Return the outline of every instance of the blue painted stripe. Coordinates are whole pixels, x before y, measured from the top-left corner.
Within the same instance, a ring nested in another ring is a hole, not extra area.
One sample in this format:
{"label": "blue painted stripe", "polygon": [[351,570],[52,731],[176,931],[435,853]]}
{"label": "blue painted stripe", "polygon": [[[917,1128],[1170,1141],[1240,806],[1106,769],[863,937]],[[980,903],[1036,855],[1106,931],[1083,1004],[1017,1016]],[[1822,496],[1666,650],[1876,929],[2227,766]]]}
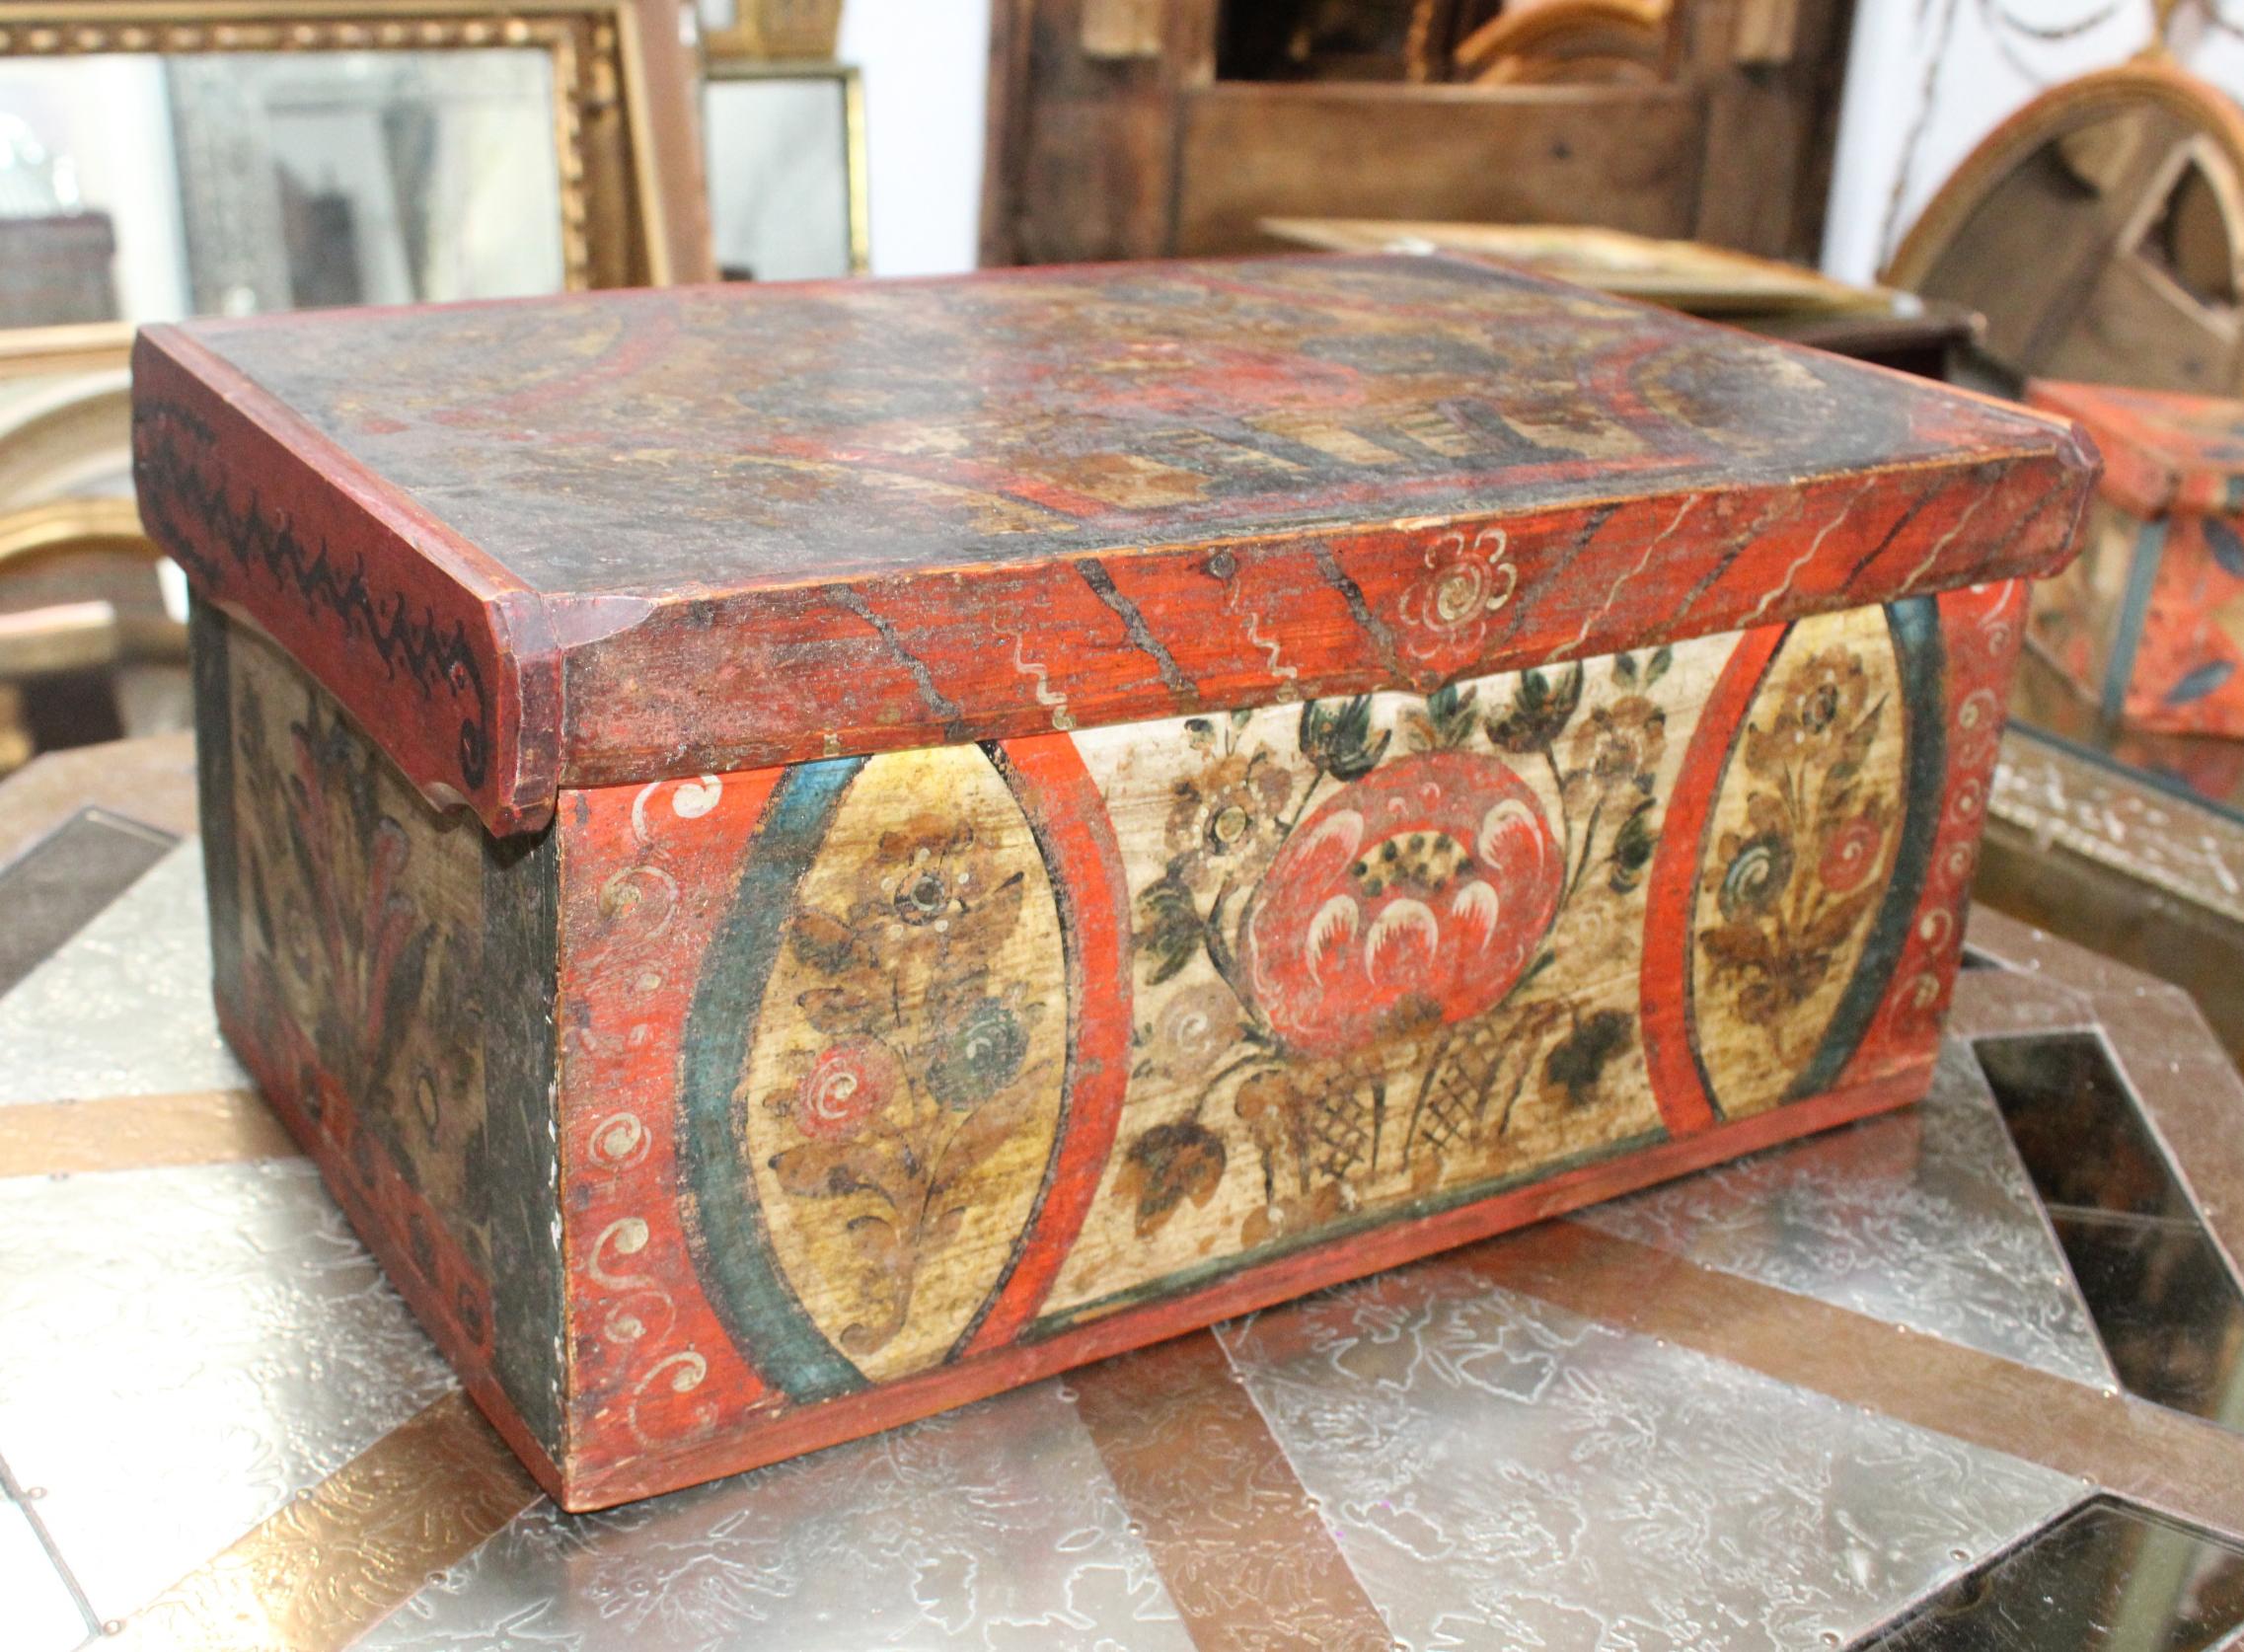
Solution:
{"label": "blue painted stripe", "polygon": [[860,757],[806,763],[789,769],[774,790],[749,851],[731,907],[707,953],[685,1031],[679,1109],[680,1156],[695,1219],[690,1227],[697,1269],[730,1337],[755,1369],[796,1400],[813,1400],[863,1389],[866,1378],[825,1337],[786,1282],[755,1196],[744,1132],[736,1116],[735,1093],[754,1040],[762,1005],[801,881],[816,858],[848,788],[867,760]]}
{"label": "blue painted stripe", "polygon": [[2135,539],[2112,649],[2106,668],[2101,701],[2103,715],[2109,720],[2117,721],[2123,713],[2128,683],[2132,676],[2153,590],[2160,570],[2167,533],[2166,519],[2160,518],[2145,523]]}
{"label": "blue painted stripe", "polygon": [[1935,597],[1917,597],[1888,605],[1887,616],[1897,657],[1905,714],[1904,820],[1892,869],[1864,947],[1812,1058],[1785,1091],[1785,1100],[1800,1099],[1831,1089],[1853,1056],[1885,997],[1928,876],[1947,791],[1945,661]]}

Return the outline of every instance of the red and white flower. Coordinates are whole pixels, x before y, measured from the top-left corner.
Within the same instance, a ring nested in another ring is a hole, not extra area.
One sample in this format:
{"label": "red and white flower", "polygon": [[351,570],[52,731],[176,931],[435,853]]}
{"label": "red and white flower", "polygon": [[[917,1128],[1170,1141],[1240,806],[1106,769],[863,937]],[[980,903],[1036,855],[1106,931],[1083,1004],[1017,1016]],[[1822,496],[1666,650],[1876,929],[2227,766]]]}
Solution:
{"label": "red and white flower", "polygon": [[822,1050],[798,1085],[792,1109],[795,1125],[808,1137],[835,1140],[850,1138],[885,1108],[905,1079],[895,1055],[878,1039],[861,1037],[845,1040]]}
{"label": "red and white flower", "polygon": [[1415,1021],[1459,1022],[1497,1004],[1525,970],[1557,912],[1564,876],[1563,861],[1535,794],[1507,764],[1453,750],[1391,762],[1336,794],[1299,827],[1264,877],[1245,928],[1250,990],[1273,1029],[1295,1050],[1313,1056],[1341,1054],[1375,1042],[1402,1010]]}

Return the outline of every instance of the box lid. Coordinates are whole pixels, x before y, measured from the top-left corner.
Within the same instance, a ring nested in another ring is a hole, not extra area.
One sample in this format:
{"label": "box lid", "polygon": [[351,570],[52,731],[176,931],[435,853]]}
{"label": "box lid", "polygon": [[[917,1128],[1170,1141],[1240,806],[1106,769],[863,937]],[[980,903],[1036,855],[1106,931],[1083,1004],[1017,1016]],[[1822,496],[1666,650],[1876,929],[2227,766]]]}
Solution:
{"label": "box lid", "polygon": [[2027,400],[2033,406],[2082,423],[2092,432],[2104,458],[2103,491],[2133,514],[2150,519],[2173,511],[2233,513],[2244,509],[2244,401],[2038,379],[2028,385]]}
{"label": "box lid", "polygon": [[260,624],[327,684],[416,785],[505,833],[541,824],[560,789],[1441,682],[2050,568],[2068,554],[2094,469],[2093,450],[2063,421],[1466,259],[1391,255],[1033,269],[932,280],[689,288],[152,327],[135,346],[135,467],[144,521],[209,599]]}

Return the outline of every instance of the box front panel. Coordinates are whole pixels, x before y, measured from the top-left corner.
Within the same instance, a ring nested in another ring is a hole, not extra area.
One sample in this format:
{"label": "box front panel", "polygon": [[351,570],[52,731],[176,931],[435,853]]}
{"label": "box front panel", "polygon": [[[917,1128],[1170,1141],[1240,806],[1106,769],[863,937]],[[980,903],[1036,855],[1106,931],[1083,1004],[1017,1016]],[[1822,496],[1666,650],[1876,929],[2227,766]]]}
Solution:
{"label": "box front panel", "polygon": [[2022,612],[2022,588],[2006,584],[1458,685],[1431,697],[1382,695],[569,794],[562,802],[562,1127],[571,1295],[572,1502],[611,1501],[862,1432],[1027,1377],[1913,1096],[1930,1073]]}
{"label": "box front panel", "polygon": [[2144,520],[2106,499],[2098,499],[2084,552],[2065,571],[2035,588],[2030,629],[2031,645],[2056,665],[2106,717],[2159,732],[2244,735],[2244,517],[2184,513]]}
{"label": "box front panel", "polygon": [[438,816],[320,689],[260,633],[198,605],[194,625],[203,823],[221,1022],[230,1044],[321,1166],[339,1203],[472,1389],[527,1457],[561,1458],[560,1259],[553,1235],[558,1199],[551,1123],[554,871],[546,843],[528,839],[495,845],[466,812]]}

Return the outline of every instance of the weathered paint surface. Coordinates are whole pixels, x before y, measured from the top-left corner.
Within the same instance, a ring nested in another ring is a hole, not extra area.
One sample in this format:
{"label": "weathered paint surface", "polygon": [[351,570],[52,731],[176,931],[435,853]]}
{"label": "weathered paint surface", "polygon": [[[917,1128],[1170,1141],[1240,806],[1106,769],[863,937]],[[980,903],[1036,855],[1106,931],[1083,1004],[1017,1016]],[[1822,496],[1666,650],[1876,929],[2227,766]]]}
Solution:
{"label": "weathered paint surface", "polygon": [[1028,272],[953,282],[664,292],[151,331],[137,353],[135,462],[148,524],[191,572],[217,986],[224,1028],[484,1406],[559,1497],[589,1508],[783,1458],[1916,1096],[1929,1077],[2029,574],[2067,554],[2093,466],[2069,425],[1458,260],[1335,259]]}
{"label": "weathered paint surface", "polygon": [[2024,592],[2007,584],[1405,694],[570,792],[553,834],[518,853],[425,807],[334,705],[266,641],[206,612],[196,638],[207,732],[225,741],[206,778],[222,1021],[485,1406],[572,1503],[602,1503],[773,1459],[1916,1095],[1928,1076],[1950,984]]}
{"label": "weathered paint surface", "polygon": [[2035,404],[2087,423],[2095,432],[2108,466],[2079,558],[2036,592],[2029,639],[2106,718],[2149,731],[2244,736],[2244,402],[2046,381],[2029,389]]}
{"label": "weathered paint surface", "polygon": [[1337,257],[1026,271],[943,281],[674,290],[150,329],[136,353],[136,472],[146,522],[210,599],[253,617],[318,674],[424,791],[468,800],[497,833],[542,824],[561,790],[1407,688],[1638,647],[2050,569],[2069,549],[2092,465],[2065,423],[1461,259]]}
{"label": "weathered paint surface", "polygon": [[771,1459],[1211,1317],[1915,1095],[1928,1076],[1950,983],[2024,591],[2009,584],[1458,685],[1429,698],[1398,694],[570,794],[562,813],[561,1084],[571,1281],[572,1467],[595,1498]]}
{"label": "weathered paint surface", "polygon": [[561,1459],[562,1378],[556,1334],[562,1305],[560,1253],[552,1231],[558,1162],[551,1136],[555,945],[554,865],[536,843],[494,844],[466,815],[436,816],[355,727],[268,639],[198,607],[193,632],[204,858],[210,880],[214,972],[222,1030],[261,1088],[321,1166],[337,1199],[472,1390],[533,1465]]}

